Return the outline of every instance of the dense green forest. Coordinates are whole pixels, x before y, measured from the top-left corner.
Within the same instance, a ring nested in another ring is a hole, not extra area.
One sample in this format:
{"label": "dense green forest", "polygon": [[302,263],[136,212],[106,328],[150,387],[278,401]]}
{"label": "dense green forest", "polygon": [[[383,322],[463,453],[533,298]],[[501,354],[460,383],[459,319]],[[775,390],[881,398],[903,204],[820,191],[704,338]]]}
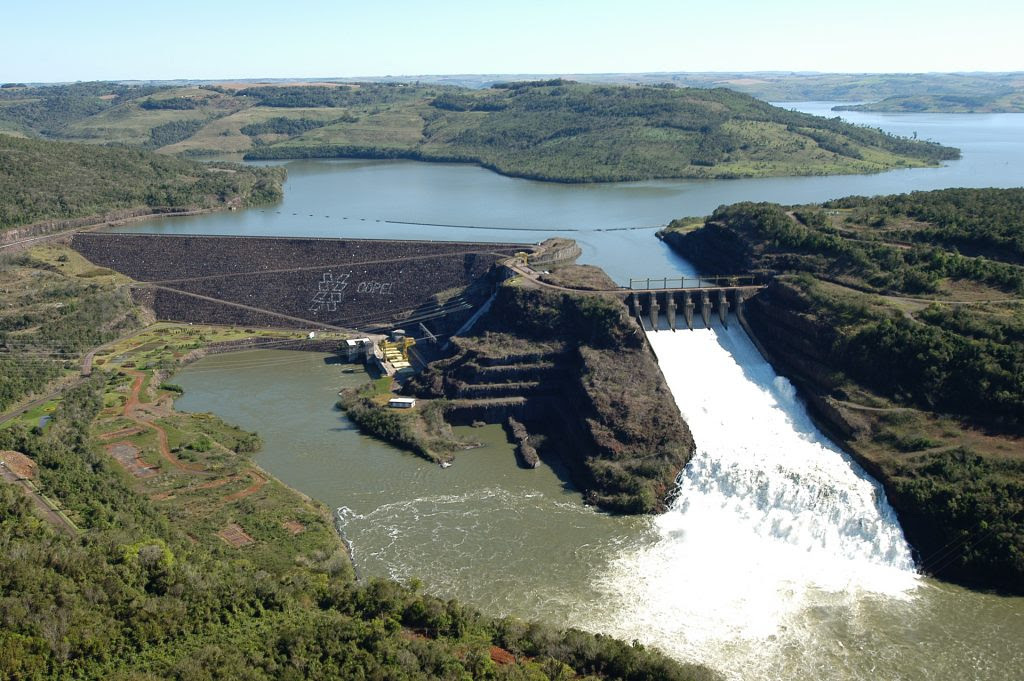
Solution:
{"label": "dense green forest", "polygon": [[0,230],[45,220],[55,220],[93,216],[124,209],[207,208],[230,205],[246,205],[276,200],[282,196],[283,170],[229,164],[203,164],[132,149],[96,147],[70,143],[20,138],[0,134]]}
{"label": "dense green forest", "polygon": [[329,122],[314,119],[300,118],[296,119],[284,117],[277,117],[262,122],[249,124],[241,127],[240,131],[244,134],[251,137],[268,134],[273,134],[293,136],[324,126]]}
{"label": "dense green forest", "polygon": [[[1024,267],[1014,249],[1024,237],[1024,226],[1013,215],[1024,209],[1024,190],[944,190],[872,199],[854,197],[831,202],[820,209],[796,209],[792,215],[776,204],[737,204],[717,209],[709,219],[709,229],[725,230],[746,240],[748,267],[773,272],[800,272],[862,291],[893,295],[934,296],[936,300],[915,315],[890,314],[867,306],[851,319],[849,310],[836,311],[840,335],[830,358],[835,367],[880,392],[906,399],[921,407],[972,416],[1013,420],[1024,412],[1024,325],[1016,305],[1024,295]],[[970,282],[992,288],[998,310],[989,313],[983,304],[941,306],[951,297],[940,295],[951,282]],[[989,254],[1002,254],[1002,260],[960,254],[949,244],[966,243]],[[832,206],[849,211],[841,221],[830,220],[826,212]]]}
{"label": "dense green forest", "polygon": [[200,102],[196,99],[185,97],[167,97],[165,98],[148,98],[142,101],[139,105],[142,109],[149,110],[161,110],[165,109],[174,110],[190,110],[200,107]]}
{"label": "dense green forest", "polygon": [[182,121],[172,121],[153,127],[149,132],[151,140],[148,146],[154,149],[179,142],[189,138],[204,126],[207,121],[201,120],[186,120]]}
{"label": "dense green forest", "polygon": [[958,151],[932,143],[895,137],[881,131],[778,108],[733,90],[679,88],[673,85],[645,86],[590,85],[555,79],[497,84],[484,90],[408,83],[265,85],[241,88],[221,86],[149,88],[139,95],[128,86],[95,84],[62,86],[61,96],[50,95],[45,88],[15,88],[0,96],[0,130],[71,140],[156,148],[175,154],[245,153],[251,159],[322,157],[402,158],[476,163],[506,174],[555,181],[577,182],[682,177],[743,177],[876,172],[890,168],[930,165],[958,156]]}
{"label": "dense green forest", "polygon": [[61,374],[59,363],[45,359],[31,356],[22,356],[16,357],[0,355],[0,413],[26,395],[38,392]]}
{"label": "dense green forest", "polygon": [[48,136],[60,136],[69,124],[156,92],[162,88],[151,86],[133,86],[102,82],[89,82],[66,85],[57,85],[26,88],[0,89],[0,122],[6,121],[16,130]]}
{"label": "dense green forest", "polygon": [[[850,197],[811,207],[745,203],[718,208],[701,229],[686,231],[680,223],[662,236],[704,269],[761,270],[775,281],[752,301],[747,314],[756,333],[791,375],[832,405],[822,414],[837,421],[850,446],[879,474],[927,568],[950,578],[1018,591],[1024,583],[1024,453],[1021,416],[1024,412],[1024,234],[1024,189],[952,189],[873,198]],[[955,552],[937,550],[953,538],[959,545]]]}

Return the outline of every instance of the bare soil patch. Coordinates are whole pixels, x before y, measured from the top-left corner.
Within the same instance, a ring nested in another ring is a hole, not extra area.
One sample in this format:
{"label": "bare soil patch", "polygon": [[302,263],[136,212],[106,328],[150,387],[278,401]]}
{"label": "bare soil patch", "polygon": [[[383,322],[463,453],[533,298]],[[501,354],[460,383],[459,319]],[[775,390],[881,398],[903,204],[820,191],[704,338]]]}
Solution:
{"label": "bare soil patch", "polygon": [[490,657],[493,662],[500,665],[510,665],[515,663],[515,657],[513,654],[506,650],[497,646],[492,645],[490,648]]}
{"label": "bare soil patch", "polygon": [[253,480],[253,484],[246,488],[240,491],[225,497],[223,501],[227,502],[236,501],[253,494],[257,492],[268,482],[267,478],[260,473],[254,470],[250,470],[245,473]]}
{"label": "bare soil patch", "polygon": [[113,458],[136,478],[146,478],[151,477],[157,474],[159,469],[145,462],[140,456],[140,450],[135,446],[128,442],[121,442],[107,445],[105,449]]}
{"label": "bare soil patch", "polygon": [[244,531],[242,527],[235,523],[231,523],[223,529],[215,534],[234,548],[239,548],[254,543],[254,539]]}
{"label": "bare soil patch", "polygon": [[0,460],[19,480],[31,480],[36,477],[37,469],[36,463],[31,459],[25,455],[19,452],[11,450],[0,451]]}

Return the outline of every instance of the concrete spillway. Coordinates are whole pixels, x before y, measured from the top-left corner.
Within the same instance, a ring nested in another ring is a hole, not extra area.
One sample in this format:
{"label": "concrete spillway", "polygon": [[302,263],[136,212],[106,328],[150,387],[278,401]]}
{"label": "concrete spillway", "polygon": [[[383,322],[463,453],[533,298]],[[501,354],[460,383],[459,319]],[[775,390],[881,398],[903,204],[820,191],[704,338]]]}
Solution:
{"label": "concrete spillway", "polygon": [[738,324],[672,333],[663,317],[660,331],[647,333],[676,401],[693,432],[699,451],[680,477],[669,511],[655,520],[656,541],[620,557],[602,584],[621,611],[614,617],[630,623],[631,631],[649,630],[652,642],[681,657],[703,660],[743,679],[812,677],[814,669],[800,669],[801,659],[780,658],[777,646],[812,648],[813,621],[821,608],[844,608],[864,597],[910,598],[918,583],[908,545],[879,485],[814,428],[788,380],[778,376],[757,352]]}

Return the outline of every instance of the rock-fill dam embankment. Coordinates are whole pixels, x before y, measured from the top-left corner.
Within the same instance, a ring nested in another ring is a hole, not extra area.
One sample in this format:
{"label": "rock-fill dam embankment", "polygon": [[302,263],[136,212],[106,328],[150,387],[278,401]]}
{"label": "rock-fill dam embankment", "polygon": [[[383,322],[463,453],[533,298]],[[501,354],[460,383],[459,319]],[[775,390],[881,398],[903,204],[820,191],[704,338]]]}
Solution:
{"label": "rock-fill dam embankment", "polygon": [[71,246],[96,265],[111,268],[136,280],[136,299],[153,308],[158,318],[177,321],[304,328],[326,326],[368,330],[384,328],[400,323],[432,320],[471,309],[486,292],[471,290],[484,281],[495,263],[525,249],[522,244],[495,244],[337,239],[237,237],[174,235],[83,233],[74,235]]}

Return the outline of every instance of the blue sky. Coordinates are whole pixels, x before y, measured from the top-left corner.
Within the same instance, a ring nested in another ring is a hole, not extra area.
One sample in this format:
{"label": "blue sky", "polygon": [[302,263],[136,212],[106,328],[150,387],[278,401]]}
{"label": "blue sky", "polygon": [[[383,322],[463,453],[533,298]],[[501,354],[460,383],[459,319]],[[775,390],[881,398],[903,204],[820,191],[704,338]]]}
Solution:
{"label": "blue sky", "polygon": [[1021,30],[1024,25],[1024,2],[1005,0],[962,2],[910,0],[868,0],[841,4],[820,0],[594,0],[493,2],[458,0],[368,2],[192,0],[146,2],[42,0],[38,2],[10,2],[0,9],[0,82],[135,79],[370,76],[471,73],[593,73],[606,72],[784,70],[856,72],[983,71],[1024,70]]}

